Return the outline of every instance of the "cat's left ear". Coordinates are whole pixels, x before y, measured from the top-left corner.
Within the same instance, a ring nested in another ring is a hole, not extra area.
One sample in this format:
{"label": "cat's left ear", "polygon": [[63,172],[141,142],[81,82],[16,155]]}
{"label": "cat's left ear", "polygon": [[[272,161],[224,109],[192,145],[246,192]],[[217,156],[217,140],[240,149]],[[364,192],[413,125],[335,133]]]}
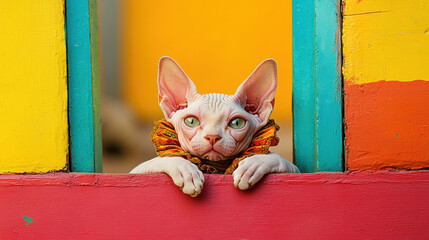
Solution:
{"label": "cat's left ear", "polygon": [[275,60],[271,59],[267,59],[261,63],[249,77],[240,85],[235,94],[240,100],[242,105],[246,111],[252,114],[256,114],[262,124],[266,123],[274,107],[275,97],[275,93],[277,85],[277,66]]}

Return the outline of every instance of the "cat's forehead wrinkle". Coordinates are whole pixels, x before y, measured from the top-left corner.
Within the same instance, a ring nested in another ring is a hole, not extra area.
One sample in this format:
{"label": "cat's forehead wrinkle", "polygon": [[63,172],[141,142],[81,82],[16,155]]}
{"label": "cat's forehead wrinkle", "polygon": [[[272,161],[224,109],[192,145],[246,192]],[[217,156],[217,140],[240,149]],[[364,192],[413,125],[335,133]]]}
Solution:
{"label": "cat's forehead wrinkle", "polygon": [[193,102],[200,106],[199,107],[200,112],[223,112],[227,109],[232,107],[236,101],[234,101],[233,96],[224,94],[214,93],[209,93],[211,94],[207,94],[201,95],[199,99],[195,102]]}
{"label": "cat's forehead wrinkle", "polygon": [[211,94],[207,94],[201,95],[201,96],[204,102],[209,104],[212,106],[220,104],[229,104],[237,102],[237,100],[235,96],[234,95],[230,95],[217,93],[209,93]]}

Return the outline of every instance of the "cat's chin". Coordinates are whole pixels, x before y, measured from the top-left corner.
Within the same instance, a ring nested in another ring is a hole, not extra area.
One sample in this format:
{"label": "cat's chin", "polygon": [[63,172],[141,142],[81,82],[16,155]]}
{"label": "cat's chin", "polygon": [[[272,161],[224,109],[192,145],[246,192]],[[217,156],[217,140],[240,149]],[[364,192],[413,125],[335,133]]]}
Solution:
{"label": "cat's chin", "polygon": [[209,151],[203,154],[200,158],[212,161],[221,161],[226,159],[228,158],[218,152],[212,149],[212,150]]}

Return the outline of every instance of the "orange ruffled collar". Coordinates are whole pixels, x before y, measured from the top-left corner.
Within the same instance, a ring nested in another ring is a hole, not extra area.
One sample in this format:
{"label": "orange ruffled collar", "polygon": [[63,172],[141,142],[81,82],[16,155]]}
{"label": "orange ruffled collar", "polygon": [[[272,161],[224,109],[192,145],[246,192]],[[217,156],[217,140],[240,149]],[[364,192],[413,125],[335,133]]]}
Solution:
{"label": "orange ruffled collar", "polygon": [[172,124],[163,119],[155,122],[155,125],[151,133],[151,139],[155,146],[156,152],[158,156],[163,157],[179,156],[188,160],[197,165],[200,170],[204,173],[218,174],[222,173],[227,174],[231,174],[237,168],[240,161],[247,157],[258,154],[266,154],[270,153],[269,148],[271,146],[275,146],[279,143],[279,139],[276,134],[280,127],[271,118],[268,122],[262,129],[257,132],[253,138],[251,143],[248,148],[231,161],[227,161],[230,165],[224,171],[212,165],[206,163],[197,157],[193,156],[189,153],[184,151],[181,147],[175,130]]}

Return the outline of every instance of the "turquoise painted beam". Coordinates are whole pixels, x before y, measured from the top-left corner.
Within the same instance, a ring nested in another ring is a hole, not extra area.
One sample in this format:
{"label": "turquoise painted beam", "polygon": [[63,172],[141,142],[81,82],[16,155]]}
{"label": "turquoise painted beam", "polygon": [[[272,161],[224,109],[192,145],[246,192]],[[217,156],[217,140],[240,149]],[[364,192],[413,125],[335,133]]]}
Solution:
{"label": "turquoise painted beam", "polygon": [[293,91],[292,95],[293,105],[293,124],[294,146],[294,161],[300,171],[306,173],[315,171],[315,160],[317,155],[314,142],[316,141],[316,112],[315,80],[315,24],[314,19],[315,13],[314,4],[314,0],[293,0]]}
{"label": "turquoise painted beam", "polygon": [[66,22],[67,44],[69,103],[70,148],[70,171],[75,172],[101,172],[101,130],[100,107],[98,56],[98,40],[95,0],[66,0]]}
{"label": "turquoise painted beam", "polygon": [[342,82],[341,75],[340,14],[339,10],[340,0],[334,1],[312,0],[293,0],[293,112],[294,134],[294,160],[300,170],[307,173],[323,171],[336,172],[343,170],[343,141],[342,118]]}
{"label": "turquoise painted beam", "polygon": [[316,40],[316,70],[317,120],[317,171],[343,171],[343,138],[342,115],[342,82],[341,67],[342,63],[341,52],[341,11],[340,13],[341,0],[334,1],[316,0],[315,2],[316,26],[315,30]]}

